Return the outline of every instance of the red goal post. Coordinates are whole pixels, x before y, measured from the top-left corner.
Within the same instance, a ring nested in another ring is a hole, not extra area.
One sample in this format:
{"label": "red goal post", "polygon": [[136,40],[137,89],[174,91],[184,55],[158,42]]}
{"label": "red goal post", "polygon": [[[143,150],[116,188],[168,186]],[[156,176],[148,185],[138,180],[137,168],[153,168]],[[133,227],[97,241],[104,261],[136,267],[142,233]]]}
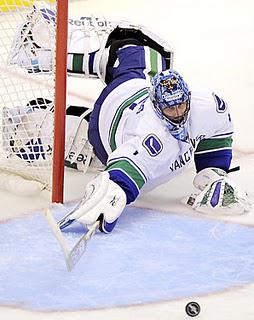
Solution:
{"label": "red goal post", "polygon": [[54,141],[53,164],[52,187],[52,202],[61,203],[63,202],[64,181],[64,161],[65,139],[65,127],[66,93],[67,58],[68,23],[68,0],[57,0],[57,20],[56,43],[56,53],[55,76],[55,99],[54,130]]}
{"label": "red goal post", "polygon": [[[68,27],[68,0],[0,0],[0,171],[13,173],[24,178],[29,181],[38,181],[51,191],[51,202],[63,202],[64,178],[65,126],[66,100],[66,74]],[[50,70],[43,70],[45,62],[45,56],[50,62]],[[37,27],[37,37],[33,32]],[[38,57],[43,59],[38,63]]]}

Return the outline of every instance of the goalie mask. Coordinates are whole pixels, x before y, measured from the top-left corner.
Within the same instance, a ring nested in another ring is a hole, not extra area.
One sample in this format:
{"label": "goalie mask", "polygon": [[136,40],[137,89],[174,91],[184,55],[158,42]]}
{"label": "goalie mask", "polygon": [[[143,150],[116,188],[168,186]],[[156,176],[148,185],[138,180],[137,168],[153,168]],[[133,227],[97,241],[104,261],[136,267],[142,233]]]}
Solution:
{"label": "goalie mask", "polygon": [[172,135],[177,139],[183,141],[187,141],[188,135],[185,125],[188,118],[189,111],[190,107],[190,92],[187,85],[183,79],[176,71],[171,70],[167,70],[156,74],[152,79],[152,87],[150,91],[150,96],[156,113],[159,117],[166,125]]}

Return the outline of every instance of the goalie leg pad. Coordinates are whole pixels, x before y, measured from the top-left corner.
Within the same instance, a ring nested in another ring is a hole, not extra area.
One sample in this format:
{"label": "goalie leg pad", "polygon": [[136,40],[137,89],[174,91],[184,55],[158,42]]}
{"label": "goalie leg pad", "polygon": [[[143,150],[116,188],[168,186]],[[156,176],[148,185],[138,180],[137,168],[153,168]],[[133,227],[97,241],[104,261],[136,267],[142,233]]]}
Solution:
{"label": "goalie leg pad", "polygon": [[49,41],[54,37],[55,27],[55,14],[52,10],[45,8],[41,9],[35,5],[32,12],[27,16],[27,20],[19,28],[13,41],[11,49],[8,58],[8,64],[17,64],[17,65],[28,70],[28,72],[48,72],[52,71],[52,50],[53,42]]}
{"label": "goalie leg pad", "polygon": [[92,159],[94,158],[93,149],[88,140],[88,122],[90,114],[92,110],[88,108],[84,107],[76,106],[68,106],[66,113],[66,135],[65,158],[65,165],[83,172],[86,172],[90,164]]}

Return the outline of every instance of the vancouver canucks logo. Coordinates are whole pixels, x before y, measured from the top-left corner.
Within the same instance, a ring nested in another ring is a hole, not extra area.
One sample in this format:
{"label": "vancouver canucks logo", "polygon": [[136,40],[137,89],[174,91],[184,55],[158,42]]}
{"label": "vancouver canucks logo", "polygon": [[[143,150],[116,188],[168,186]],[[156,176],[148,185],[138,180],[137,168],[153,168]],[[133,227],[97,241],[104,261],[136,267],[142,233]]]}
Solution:
{"label": "vancouver canucks logo", "polygon": [[150,155],[150,156],[154,157],[156,156],[162,151],[163,147],[162,143],[158,137],[154,134],[149,134],[143,141],[142,146],[147,150]]}
{"label": "vancouver canucks logo", "polygon": [[218,113],[222,113],[225,112],[226,108],[227,110],[227,105],[223,99],[222,99],[214,93],[213,92],[213,96],[215,100],[216,104],[216,109]]}

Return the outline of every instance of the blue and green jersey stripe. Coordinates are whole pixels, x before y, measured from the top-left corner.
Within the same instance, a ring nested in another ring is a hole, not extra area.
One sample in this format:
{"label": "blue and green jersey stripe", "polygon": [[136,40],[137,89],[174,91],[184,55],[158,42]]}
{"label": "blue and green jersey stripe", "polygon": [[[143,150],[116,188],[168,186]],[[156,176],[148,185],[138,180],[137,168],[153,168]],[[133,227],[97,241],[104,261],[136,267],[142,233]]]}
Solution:
{"label": "blue and green jersey stripe", "polygon": [[208,152],[211,152],[219,150],[227,149],[231,149],[233,140],[232,137],[227,137],[223,138],[219,138],[213,139],[215,138],[208,139],[204,139],[200,141],[195,152],[197,154]]}
{"label": "blue and green jersey stripe", "polygon": [[153,77],[158,71],[158,52],[153,49],[150,48],[150,59],[151,69],[149,73],[148,73],[150,77]]}
{"label": "blue and green jersey stripe", "polygon": [[132,162],[128,159],[120,159],[116,161],[109,163],[107,167],[106,168],[107,171],[116,170],[118,170],[126,174],[133,182],[136,186],[139,191],[142,188],[146,181],[146,178],[139,168]]}
{"label": "blue and green jersey stripe", "polygon": [[116,150],[116,134],[118,126],[122,118],[123,114],[123,112],[135,102],[141,98],[145,98],[144,97],[149,95],[149,93],[148,88],[143,88],[137,92],[132,96],[123,102],[118,108],[116,112],[112,121],[109,133],[109,144],[112,151]]}

